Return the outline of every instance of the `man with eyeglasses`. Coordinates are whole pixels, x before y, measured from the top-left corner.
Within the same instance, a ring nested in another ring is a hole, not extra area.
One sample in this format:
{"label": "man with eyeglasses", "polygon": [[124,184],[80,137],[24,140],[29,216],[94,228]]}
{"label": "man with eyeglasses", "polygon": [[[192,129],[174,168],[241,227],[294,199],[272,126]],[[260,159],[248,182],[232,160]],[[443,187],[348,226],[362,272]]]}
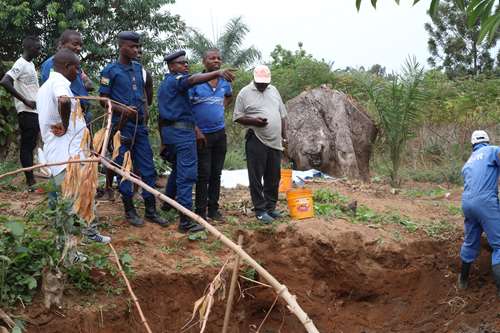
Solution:
{"label": "man with eyeglasses", "polygon": [[[190,75],[185,51],[178,51],[165,57],[169,70],[158,91],[159,122],[162,141],[164,148],[161,154],[172,166],[172,171],[168,180],[165,192],[168,197],[176,199],[178,203],[190,210],[192,209],[192,190],[197,178],[197,154],[196,139],[201,137],[201,133],[195,124],[195,120],[189,95],[189,89],[198,84],[221,77],[230,82],[234,79],[233,70],[227,69],[198,74]],[[180,214],[179,231],[183,233],[192,233],[204,230],[204,227],[193,222],[187,216]],[[163,209],[168,210],[170,205],[163,205]]]}

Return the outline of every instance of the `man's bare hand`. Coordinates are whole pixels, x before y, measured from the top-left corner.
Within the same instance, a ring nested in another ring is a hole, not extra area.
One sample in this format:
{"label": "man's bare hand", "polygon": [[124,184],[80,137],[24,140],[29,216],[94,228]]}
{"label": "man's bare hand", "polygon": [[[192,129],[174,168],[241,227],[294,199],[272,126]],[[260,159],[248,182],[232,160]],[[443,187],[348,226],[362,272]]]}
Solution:
{"label": "man's bare hand", "polygon": [[207,141],[206,137],[201,131],[198,127],[195,127],[196,140],[199,147],[201,148],[206,147],[207,143]]}
{"label": "man's bare hand", "polygon": [[253,119],[253,124],[251,125],[258,127],[263,127],[267,126],[268,122],[267,123],[267,118],[257,117]]}
{"label": "man's bare hand", "polygon": [[219,75],[225,79],[226,80],[230,82],[232,82],[235,78],[235,74],[233,73],[237,70],[235,69],[229,68],[227,69],[223,69],[219,70]]}
{"label": "man's bare hand", "polygon": [[51,128],[52,133],[56,136],[59,137],[63,136],[66,132],[66,130],[63,125],[62,123],[57,123],[59,124],[52,125]]}
{"label": "man's bare hand", "polygon": [[32,109],[36,109],[36,102],[31,100],[25,100],[23,103],[27,106]]}

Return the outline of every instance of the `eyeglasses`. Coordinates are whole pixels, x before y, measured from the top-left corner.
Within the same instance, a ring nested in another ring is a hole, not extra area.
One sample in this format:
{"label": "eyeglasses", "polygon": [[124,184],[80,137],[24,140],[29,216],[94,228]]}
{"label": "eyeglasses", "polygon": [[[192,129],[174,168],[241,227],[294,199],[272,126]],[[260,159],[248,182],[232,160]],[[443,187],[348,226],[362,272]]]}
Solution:
{"label": "eyeglasses", "polygon": [[183,61],[172,61],[171,64],[179,64],[188,65],[189,63],[189,62],[185,60]]}

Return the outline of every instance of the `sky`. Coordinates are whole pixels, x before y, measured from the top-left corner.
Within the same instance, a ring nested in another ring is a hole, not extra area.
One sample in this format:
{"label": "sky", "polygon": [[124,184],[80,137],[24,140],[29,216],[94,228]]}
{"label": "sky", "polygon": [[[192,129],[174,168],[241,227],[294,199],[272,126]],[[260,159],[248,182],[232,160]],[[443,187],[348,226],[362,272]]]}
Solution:
{"label": "sky", "polygon": [[212,39],[220,33],[230,18],[241,16],[250,29],[245,41],[246,46],[253,45],[261,51],[265,62],[270,59],[270,53],[277,44],[281,44],[284,48],[294,50],[298,49],[298,42],[302,42],[305,50],[316,58],[334,63],[333,68],[357,67],[362,66],[368,68],[377,63],[386,67],[388,71],[399,70],[408,55],[415,56],[420,63],[425,65],[428,56],[427,45],[428,36],[423,25],[431,19],[425,14],[430,0],[424,0],[412,7],[413,0],[402,0],[399,6],[392,0],[379,0],[376,10],[371,7],[369,0],[363,0],[361,10],[357,12],[354,0],[290,0],[286,1],[268,0],[177,0],[169,9],[172,13],[179,14],[187,25],[196,28]]}

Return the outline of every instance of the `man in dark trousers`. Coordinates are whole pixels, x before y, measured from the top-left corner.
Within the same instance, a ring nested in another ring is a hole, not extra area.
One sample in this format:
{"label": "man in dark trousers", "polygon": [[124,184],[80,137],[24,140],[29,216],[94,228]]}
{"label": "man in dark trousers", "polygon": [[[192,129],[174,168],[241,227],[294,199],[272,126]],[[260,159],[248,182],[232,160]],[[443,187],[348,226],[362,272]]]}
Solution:
{"label": "man in dark trousers", "polygon": [[[195,193],[195,212],[203,218],[207,218],[207,206],[209,219],[221,221],[223,217],[219,211],[220,179],[224,163],[227,146],[225,128],[224,113],[225,107],[232,101],[232,88],[230,83],[220,76],[212,80],[196,85],[190,89],[190,96],[196,125],[201,132],[200,139],[197,143],[198,163],[198,175]],[[204,73],[220,70],[222,61],[219,49],[210,49],[205,52],[203,57]]]}
{"label": "man in dark trousers", "polygon": [[271,223],[274,219],[282,217],[280,213],[276,208],[280,178],[281,156],[283,149],[283,144],[286,144],[286,120],[287,113],[278,90],[270,84],[271,80],[271,73],[268,67],[264,65],[259,65],[254,70],[254,80],[240,91],[236,99],[233,120],[248,128],[245,147],[251,197],[257,219],[266,224]]}
{"label": "man in dark trousers", "polygon": [[[153,162],[153,155],[149,140],[149,132],[144,120],[146,100],[142,67],[136,60],[139,48],[139,34],[129,31],[125,31],[118,34],[119,52],[119,60],[108,65],[101,71],[100,87],[99,91],[101,96],[109,98],[128,106],[137,112],[133,112],[117,104],[113,104],[113,116],[112,121],[114,130],[120,130],[121,136],[121,144],[118,157],[115,162],[122,165],[125,153],[129,150],[134,169],[138,171],[142,180],[153,188],[156,181],[156,173]],[[143,226],[144,222],[137,214],[133,201],[133,190],[131,182],[125,180],[120,183],[119,188],[128,222],[134,226]],[[143,190],[142,194],[145,206],[145,220],[167,227],[168,223],[157,214],[155,197],[150,193]]]}
{"label": "man in dark trousers", "polygon": [[[185,51],[179,51],[165,57],[169,70],[158,91],[159,120],[162,142],[165,146],[162,156],[173,165],[166,188],[166,195],[177,200],[181,205],[190,210],[192,209],[192,188],[197,178],[197,163],[196,140],[202,140],[202,134],[195,125],[195,120],[189,95],[189,89],[198,84],[222,77],[229,82],[235,78],[231,70],[219,70],[201,74],[189,75],[188,62],[185,57]],[[184,233],[202,231],[203,227],[193,222],[181,213],[179,231]]]}
{"label": "man in dark trousers", "polygon": [[[38,37],[28,36],[23,41],[23,54],[14,64],[12,68],[1,79],[0,84],[14,97],[14,101],[18,116],[18,120],[21,139],[20,148],[20,160],[23,167],[29,167],[33,166],[33,151],[36,146],[37,140],[40,132],[36,107],[36,98],[39,87],[37,73],[33,61],[40,54],[41,44]],[[32,171],[25,172],[26,182],[31,191],[36,182]]]}

